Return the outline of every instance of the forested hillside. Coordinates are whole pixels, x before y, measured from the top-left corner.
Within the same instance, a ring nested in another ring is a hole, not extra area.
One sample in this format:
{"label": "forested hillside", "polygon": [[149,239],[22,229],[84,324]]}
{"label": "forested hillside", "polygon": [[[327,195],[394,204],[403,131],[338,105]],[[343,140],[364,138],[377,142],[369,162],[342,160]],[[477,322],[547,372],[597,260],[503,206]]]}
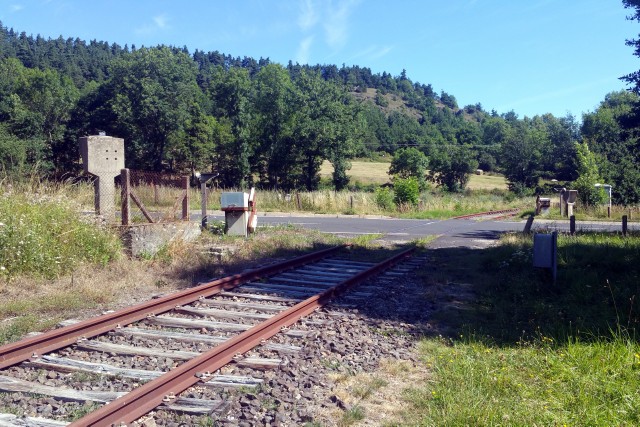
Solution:
{"label": "forested hillside", "polygon": [[392,154],[411,146],[426,154],[430,164],[443,168],[457,168],[466,173],[477,168],[503,172],[516,192],[534,191],[541,177],[563,181],[578,179],[576,143],[585,139],[593,155],[599,156],[602,178],[615,183],[616,201],[636,204],[640,198],[638,192],[637,95],[630,93],[611,93],[595,112],[584,115],[582,124],[574,116],[556,117],[550,114],[521,118],[514,112],[486,112],[480,103],[459,107],[454,96],[443,91],[435,92],[431,85],[414,82],[403,71],[399,76],[372,73],[370,69],[356,66],[277,64],[266,59],[236,58],[221,53],[162,46],[147,48],[76,39],[51,39],[19,33],[0,24],[0,166],[4,175],[18,177],[31,172],[35,164],[39,173],[58,178],[80,173],[77,138],[102,131],[126,140],[127,167],[171,172],[216,171],[223,187],[254,185],[266,188],[314,190],[319,184],[319,167],[327,159],[335,168],[332,183],[338,191],[348,185],[349,159],[382,151]]}

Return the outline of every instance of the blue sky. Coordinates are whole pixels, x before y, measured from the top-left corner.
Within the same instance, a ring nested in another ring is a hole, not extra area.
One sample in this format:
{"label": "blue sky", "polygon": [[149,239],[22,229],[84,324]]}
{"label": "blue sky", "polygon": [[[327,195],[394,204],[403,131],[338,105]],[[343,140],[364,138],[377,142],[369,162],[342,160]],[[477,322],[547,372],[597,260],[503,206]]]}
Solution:
{"label": "blue sky", "polygon": [[357,65],[398,76],[404,68],[412,81],[431,84],[437,92],[443,90],[456,97],[460,106],[480,102],[486,110],[494,109],[501,113],[513,110],[521,117],[547,113],[562,116],[569,112],[580,118],[583,112],[593,111],[609,92],[626,88],[618,77],[640,68],[640,61],[625,44],[625,39],[638,37],[640,24],[624,19],[631,11],[624,9],[620,0],[395,0],[237,0],[233,1],[211,0],[174,1],[160,0],[0,0],[0,19],[5,27],[53,38],[62,36],[140,46],[167,44],[209,51],[215,50],[235,56],[263,57],[285,65],[289,61],[313,64]]}

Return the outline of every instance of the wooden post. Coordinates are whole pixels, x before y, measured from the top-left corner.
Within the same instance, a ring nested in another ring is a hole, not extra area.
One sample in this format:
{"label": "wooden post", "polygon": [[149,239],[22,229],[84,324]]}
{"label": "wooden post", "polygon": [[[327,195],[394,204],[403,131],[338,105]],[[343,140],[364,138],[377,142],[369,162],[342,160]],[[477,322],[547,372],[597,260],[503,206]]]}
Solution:
{"label": "wooden post", "polygon": [[610,204],[607,208],[607,214],[608,218],[611,218],[611,208]]}
{"label": "wooden post", "polygon": [[627,215],[623,215],[622,218],[622,232],[623,236],[627,236],[628,226],[628,219]]}
{"label": "wooden post", "polygon": [[122,225],[126,226],[130,225],[130,214],[131,210],[130,205],[130,173],[129,169],[121,169],[121,217]]}
{"label": "wooden post", "polygon": [[296,193],[296,196],[297,210],[300,211],[302,210],[301,204],[300,195],[299,193]]}
{"label": "wooden post", "polygon": [[158,187],[155,182],[156,181],[152,181],[152,185],[154,196],[154,203],[155,205],[159,205],[159,192]]}
{"label": "wooden post", "polygon": [[634,219],[632,217],[632,208],[629,208],[629,210],[628,219],[630,220]]}
{"label": "wooden post", "polygon": [[208,192],[206,182],[202,182],[204,183],[201,183],[201,224],[202,228],[206,228],[207,226],[207,206]]}
{"label": "wooden post", "polygon": [[350,210],[353,211],[353,195],[350,195]]}
{"label": "wooden post", "polygon": [[561,193],[559,198],[560,200],[560,216],[562,217],[564,216],[563,201],[562,193]]}
{"label": "wooden post", "polygon": [[575,235],[576,229],[576,224],[575,215],[571,215],[570,218],[570,233],[571,235]]}
{"label": "wooden post", "polygon": [[190,192],[189,177],[185,176],[182,181],[182,185],[185,193],[182,202],[182,220],[187,221],[189,220],[189,212]]}

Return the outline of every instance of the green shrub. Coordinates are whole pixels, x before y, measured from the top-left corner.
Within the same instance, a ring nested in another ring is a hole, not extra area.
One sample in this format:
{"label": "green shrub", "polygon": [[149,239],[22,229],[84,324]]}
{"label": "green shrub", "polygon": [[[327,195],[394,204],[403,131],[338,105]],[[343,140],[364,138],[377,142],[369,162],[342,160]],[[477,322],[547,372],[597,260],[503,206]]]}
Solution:
{"label": "green shrub", "polygon": [[63,196],[34,195],[14,194],[6,193],[0,197],[0,276],[8,280],[18,275],[27,275],[40,277],[53,278],[71,271],[82,262],[88,262],[105,264],[120,255],[120,242],[116,236],[92,224],[73,208]]}
{"label": "green shrub", "polygon": [[380,187],[375,190],[375,202],[378,207],[382,209],[389,210],[394,208],[394,195],[390,188]]}
{"label": "green shrub", "polygon": [[396,205],[411,205],[415,206],[418,204],[420,191],[418,181],[414,178],[407,178],[405,179],[396,179],[394,183],[394,190],[395,194],[394,201]]}

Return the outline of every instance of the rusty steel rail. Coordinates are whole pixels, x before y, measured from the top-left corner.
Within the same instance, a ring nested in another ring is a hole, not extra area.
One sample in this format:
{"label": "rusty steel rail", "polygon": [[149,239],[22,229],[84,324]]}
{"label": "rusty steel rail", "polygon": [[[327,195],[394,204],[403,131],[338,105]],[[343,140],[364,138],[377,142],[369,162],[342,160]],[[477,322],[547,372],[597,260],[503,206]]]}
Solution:
{"label": "rusty steel rail", "polygon": [[135,389],[126,395],[115,400],[69,425],[71,427],[124,425],[133,422],[158,406],[165,400],[170,399],[202,380],[206,380],[208,373],[213,372],[232,361],[237,356],[243,354],[297,321],[302,317],[308,315],[350,287],[390,267],[404,258],[410,256],[414,248],[410,248],[356,275],[323,292],[303,301],[260,324],[223,343],[153,380]]}
{"label": "rusty steel rail", "polygon": [[347,246],[341,245],[307,254],[300,257],[257,269],[205,283],[195,287],[143,303],[64,327],[0,347],[0,370],[21,362],[70,345],[81,339],[90,338],[143,319],[150,315],[155,315],[167,312],[179,305],[188,304],[197,300],[201,297],[206,297],[237,286],[260,277],[272,275],[308,263],[318,260]]}
{"label": "rusty steel rail", "polygon": [[[480,216],[484,216],[502,214],[512,214],[514,215],[518,213],[520,209],[516,208],[512,209],[510,209],[491,211],[476,213],[453,217],[450,219],[463,219],[476,217]],[[505,216],[507,215],[502,215]]]}

